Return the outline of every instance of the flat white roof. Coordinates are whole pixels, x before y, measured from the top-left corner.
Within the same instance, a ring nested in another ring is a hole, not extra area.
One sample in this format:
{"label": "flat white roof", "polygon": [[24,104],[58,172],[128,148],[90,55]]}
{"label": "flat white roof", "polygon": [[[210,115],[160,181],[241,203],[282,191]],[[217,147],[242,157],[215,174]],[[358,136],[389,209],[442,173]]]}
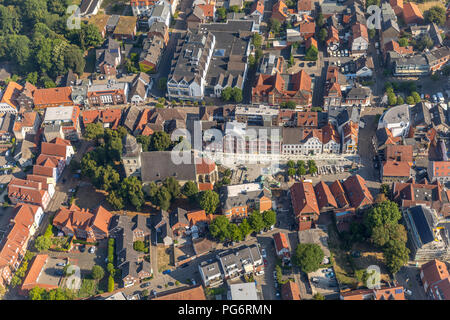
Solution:
{"label": "flat white roof", "polygon": [[257,183],[250,183],[246,184],[242,184],[238,185],[227,186],[227,193],[229,197],[234,197],[246,192],[258,191],[262,189],[261,185]]}
{"label": "flat white roof", "polygon": [[258,300],[257,292],[256,289],[256,285],[254,282],[252,282],[248,283],[230,284],[230,290],[231,300]]}
{"label": "flat white roof", "polygon": [[52,107],[46,108],[44,120],[44,122],[51,121],[60,121],[71,120],[73,112],[73,106],[69,106],[65,107]]}

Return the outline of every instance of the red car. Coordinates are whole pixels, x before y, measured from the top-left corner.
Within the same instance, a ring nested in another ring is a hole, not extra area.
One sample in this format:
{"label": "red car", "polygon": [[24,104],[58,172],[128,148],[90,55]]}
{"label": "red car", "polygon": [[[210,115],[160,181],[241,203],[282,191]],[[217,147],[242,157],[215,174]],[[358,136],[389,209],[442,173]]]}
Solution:
{"label": "red car", "polygon": [[267,266],[268,264],[268,262],[265,258],[264,260],[264,266]]}

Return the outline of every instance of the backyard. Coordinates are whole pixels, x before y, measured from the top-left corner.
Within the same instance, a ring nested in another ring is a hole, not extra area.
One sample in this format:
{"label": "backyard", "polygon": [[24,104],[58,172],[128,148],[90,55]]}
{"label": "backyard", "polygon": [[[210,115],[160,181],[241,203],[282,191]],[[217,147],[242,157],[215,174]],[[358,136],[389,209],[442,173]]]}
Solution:
{"label": "backyard", "polygon": [[161,272],[173,266],[174,266],[173,247],[169,247],[159,246],[157,248],[157,253],[158,271]]}
{"label": "backyard", "polygon": [[[382,252],[376,251],[368,243],[362,243],[354,244],[350,250],[343,250],[342,243],[335,227],[331,227],[328,229],[329,237],[329,248],[333,257],[333,265],[336,277],[341,285],[345,284],[356,288],[364,285],[360,277],[355,276],[358,272],[362,274],[363,271],[358,270],[365,270],[370,266],[376,266],[380,268],[381,276],[380,275],[381,281],[390,281],[390,277],[386,271],[385,265],[383,261],[383,256]],[[359,252],[358,256],[352,255],[352,252]]]}

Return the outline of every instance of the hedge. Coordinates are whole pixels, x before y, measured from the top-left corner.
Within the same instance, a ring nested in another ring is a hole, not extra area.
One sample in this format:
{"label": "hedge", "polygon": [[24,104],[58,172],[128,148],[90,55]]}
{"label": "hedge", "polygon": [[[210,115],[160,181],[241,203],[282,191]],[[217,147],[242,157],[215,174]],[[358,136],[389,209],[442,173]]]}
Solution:
{"label": "hedge", "polygon": [[77,243],[81,244],[90,245],[98,246],[98,242],[86,242],[88,241],[74,239],[73,242],[73,243]]}
{"label": "hedge", "polygon": [[108,291],[110,292],[114,291],[114,278],[110,275],[108,278]]}

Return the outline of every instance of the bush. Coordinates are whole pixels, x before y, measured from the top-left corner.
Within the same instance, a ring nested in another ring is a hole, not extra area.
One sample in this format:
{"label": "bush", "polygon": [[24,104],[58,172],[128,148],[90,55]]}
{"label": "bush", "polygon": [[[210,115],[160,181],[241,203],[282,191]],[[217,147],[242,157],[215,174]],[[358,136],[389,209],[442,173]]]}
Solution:
{"label": "bush", "polygon": [[108,292],[110,292],[114,291],[115,284],[114,282],[114,278],[110,275],[108,278]]}

